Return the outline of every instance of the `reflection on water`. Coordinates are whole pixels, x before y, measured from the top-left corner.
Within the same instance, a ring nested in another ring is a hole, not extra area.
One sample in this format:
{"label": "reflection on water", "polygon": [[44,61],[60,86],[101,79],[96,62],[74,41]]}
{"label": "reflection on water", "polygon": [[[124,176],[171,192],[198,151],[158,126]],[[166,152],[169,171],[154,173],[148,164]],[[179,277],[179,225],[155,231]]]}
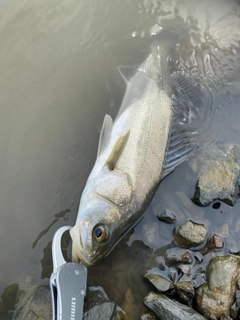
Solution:
{"label": "reflection on water", "polygon": [[[0,68],[1,134],[0,145],[1,163],[0,207],[1,211],[0,239],[1,247],[0,293],[30,266],[40,278],[42,267],[46,276],[51,269],[50,254],[50,243],[54,233],[60,226],[74,223],[82,190],[95,160],[99,134],[105,112],[115,117],[126,87],[117,71],[117,65],[134,65],[143,61],[148,54],[151,36],[170,26],[178,30],[181,35],[181,43],[176,49],[175,68],[180,69],[199,80],[204,79],[218,84],[220,98],[217,104],[211,139],[222,140],[240,144],[239,105],[238,88],[240,9],[238,1],[156,1],[152,0],[132,1],[66,1],[50,2],[44,0],[40,2],[10,0],[0,3],[0,57],[2,62]],[[97,267],[100,276],[109,274],[116,282],[114,287],[109,282],[104,290],[123,307],[128,308],[123,292],[129,289],[137,306],[146,292],[146,283],[141,281],[141,275],[148,266],[153,249],[171,244],[173,226],[159,223],[149,209],[141,223],[137,226],[129,239],[117,247],[110,256]],[[218,232],[225,223],[229,228],[223,253],[236,243],[240,228],[237,215],[239,201],[233,209],[223,204],[218,210],[211,207],[204,209],[197,207],[189,201],[193,194],[196,178],[188,164],[184,163],[159,186],[158,194],[167,194],[180,223],[186,218],[205,223],[211,232]],[[145,227],[149,223],[156,227],[150,242]],[[101,284],[100,279],[92,278],[90,270],[90,281]],[[142,286],[138,297],[134,287]],[[138,267],[136,275],[130,272]],[[217,223],[214,217],[218,214]]]}

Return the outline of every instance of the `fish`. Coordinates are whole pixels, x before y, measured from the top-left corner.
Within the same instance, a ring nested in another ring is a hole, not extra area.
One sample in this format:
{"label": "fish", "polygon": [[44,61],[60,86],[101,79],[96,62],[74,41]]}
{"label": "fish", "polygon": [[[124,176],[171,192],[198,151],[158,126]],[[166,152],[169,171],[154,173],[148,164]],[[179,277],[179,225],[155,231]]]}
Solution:
{"label": "fish", "polygon": [[[196,146],[191,141],[179,124],[180,122],[176,120],[180,114],[184,114],[182,105],[194,104],[200,92],[195,93],[196,85],[192,85],[184,75],[176,73],[173,77],[169,70],[169,52],[164,45],[154,44],[148,57],[140,66],[126,67],[118,67],[127,85],[126,91],[118,113],[114,121],[109,114],[105,116],[100,134],[97,156],[95,163],[87,181],[81,197],[76,222],[70,232],[72,240],[72,260],[88,267],[107,256],[128,231],[132,229],[141,219],[161,180],[194,152]],[[181,94],[181,103],[174,103],[173,94],[175,87],[179,93],[178,101]]]}

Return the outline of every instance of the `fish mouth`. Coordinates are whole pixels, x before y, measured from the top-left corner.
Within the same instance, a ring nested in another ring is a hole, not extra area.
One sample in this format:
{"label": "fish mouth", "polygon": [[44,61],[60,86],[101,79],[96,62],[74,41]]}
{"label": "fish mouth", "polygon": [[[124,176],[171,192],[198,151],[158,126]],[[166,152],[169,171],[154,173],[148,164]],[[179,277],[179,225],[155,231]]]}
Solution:
{"label": "fish mouth", "polygon": [[78,245],[77,247],[73,242],[72,247],[72,261],[76,263],[78,263],[86,267],[88,267],[92,265],[93,264],[92,260],[91,260],[84,255],[80,249]]}

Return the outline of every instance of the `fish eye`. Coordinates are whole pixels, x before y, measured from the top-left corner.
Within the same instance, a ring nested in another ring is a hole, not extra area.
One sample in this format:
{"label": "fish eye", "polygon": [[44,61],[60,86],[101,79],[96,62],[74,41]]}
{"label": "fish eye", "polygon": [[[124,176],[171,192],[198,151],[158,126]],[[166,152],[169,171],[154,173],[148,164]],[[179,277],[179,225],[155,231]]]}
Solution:
{"label": "fish eye", "polygon": [[96,226],[93,232],[93,234],[97,242],[101,243],[107,240],[108,238],[108,228],[106,226],[102,225],[97,225],[99,226]]}

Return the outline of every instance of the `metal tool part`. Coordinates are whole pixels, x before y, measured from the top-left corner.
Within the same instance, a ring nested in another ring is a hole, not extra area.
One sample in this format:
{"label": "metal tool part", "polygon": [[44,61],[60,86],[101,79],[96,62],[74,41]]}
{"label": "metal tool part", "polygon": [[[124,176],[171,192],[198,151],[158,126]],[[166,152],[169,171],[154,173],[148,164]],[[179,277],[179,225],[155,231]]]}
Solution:
{"label": "metal tool part", "polygon": [[86,268],[79,264],[73,263],[71,262],[67,263],[64,258],[62,254],[61,245],[61,240],[63,233],[71,229],[71,226],[64,226],[57,230],[53,238],[52,246],[53,268],[53,272],[50,278],[50,282],[52,301],[52,320],[82,320],[83,315],[83,311],[84,299],[86,292],[87,270]]}

